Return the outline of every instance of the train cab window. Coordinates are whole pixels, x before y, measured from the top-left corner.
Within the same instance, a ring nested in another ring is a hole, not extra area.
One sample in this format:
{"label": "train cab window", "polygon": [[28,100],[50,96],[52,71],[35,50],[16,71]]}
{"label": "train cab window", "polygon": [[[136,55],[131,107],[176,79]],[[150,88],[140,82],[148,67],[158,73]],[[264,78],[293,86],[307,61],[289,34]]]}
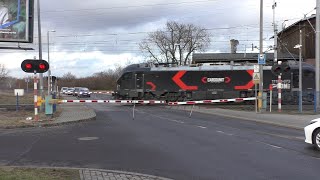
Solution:
{"label": "train cab window", "polygon": [[122,78],[124,79],[122,80],[128,80],[132,79],[132,73],[125,73]]}
{"label": "train cab window", "polygon": [[306,70],[308,71],[304,71],[303,74],[304,77],[313,78],[314,77],[314,73],[312,71]]}

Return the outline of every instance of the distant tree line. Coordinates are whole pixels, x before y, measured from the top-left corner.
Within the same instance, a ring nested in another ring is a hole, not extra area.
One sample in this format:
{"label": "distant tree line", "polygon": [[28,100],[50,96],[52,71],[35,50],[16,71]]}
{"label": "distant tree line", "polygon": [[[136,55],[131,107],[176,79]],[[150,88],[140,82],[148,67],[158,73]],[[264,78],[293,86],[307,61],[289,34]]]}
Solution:
{"label": "distant tree line", "polygon": [[65,74],[61,77],[59,78],[58,76],[58,83],[59,87],[86,87],[90,89],[91,90],[114,90],[116,87],[116,82],[119,77],[120,77],[122,68],[120,67],[117,68],[113,70],[110,69],[106,71],[96,73],[91,76],[87,77],[77,78],[76,76],[69,72]]}

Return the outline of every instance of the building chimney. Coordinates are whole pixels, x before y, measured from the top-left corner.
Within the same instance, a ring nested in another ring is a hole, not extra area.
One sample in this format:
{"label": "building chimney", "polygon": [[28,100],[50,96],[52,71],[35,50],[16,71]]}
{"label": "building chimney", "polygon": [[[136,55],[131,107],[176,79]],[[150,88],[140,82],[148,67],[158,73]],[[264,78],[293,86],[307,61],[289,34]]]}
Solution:
{"label": "building chimney", "polygon": [[237,53],[237,46],[239,45],[239,41],[234,39],[232,39],[230,40],[231,50],[232,55],[233,54]]}

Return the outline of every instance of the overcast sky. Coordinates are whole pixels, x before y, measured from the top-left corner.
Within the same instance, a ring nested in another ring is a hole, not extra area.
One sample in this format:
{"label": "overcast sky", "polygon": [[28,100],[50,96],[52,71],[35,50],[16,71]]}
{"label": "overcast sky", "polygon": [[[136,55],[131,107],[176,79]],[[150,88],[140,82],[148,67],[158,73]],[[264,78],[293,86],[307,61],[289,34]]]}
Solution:
{"label": "overcast sky", "polygon": [[[41,16],[43,51],[43,59],[47,59],[47,33],[49,29],[57,32],[50,32],[50,61],[52,74],[58,76],[70,72],[78,77],[90,76],[94,73],[104,71],[119,65],[124,65],[145,60],[137,44],[150,32],[163,27],[167,21],[177,21],[183,23],[192,23],[208,29],[212,35],[212,42],[207,52],[230,52],[229,39],[239,39],[238,52],[251,52],[251,44],[259,45],[259,0],[138,0],[119,0],[112,2],[108,0],[92,0],[88,1],[76,0],[41,0]],[[315,13],[316,0],[277,0],[276,19],[279,31],[283,24],[287,26],[303,18],[305,14],[310,15]],[[12,77],[25,77],[29,74],[24,73],[20,68],[22,60],[38,57],[38,35],[36,28],[34,34],[35,38],[33,44],[20,46],[36,48],[28,52],[22,51],[0,50],[0,64],[4,64],[9,70]],[[273,45],[273,41],[268,39],[273,35],[272,18],[272,8],[273,0],[264,0],[264,46]],[[37,28],[37,18],[34,24]]]}

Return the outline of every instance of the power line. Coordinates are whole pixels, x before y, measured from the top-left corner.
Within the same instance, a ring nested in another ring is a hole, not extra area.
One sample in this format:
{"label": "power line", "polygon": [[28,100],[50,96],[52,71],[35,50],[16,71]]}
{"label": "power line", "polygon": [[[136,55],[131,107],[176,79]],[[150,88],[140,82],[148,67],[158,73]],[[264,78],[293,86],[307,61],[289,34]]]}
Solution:
{"label": "power line", "polygon": [[45,13],[56,13],[67,12],[84,11],[93,11],[102,10],[119,9],[135,8],[140,7],[147,7],[152,6],[150,7],[157,6],[163,6],[174,5],[196,3],[210,2],[214,2],[217,0],[203,0],[199,1],[189,1],[174,3],[168,3],[150,4],[140,5],[122,6],[108,7],[104,8],[100,8],[82,9],[78,9],[62,10],[44,11],[42,12]]}

